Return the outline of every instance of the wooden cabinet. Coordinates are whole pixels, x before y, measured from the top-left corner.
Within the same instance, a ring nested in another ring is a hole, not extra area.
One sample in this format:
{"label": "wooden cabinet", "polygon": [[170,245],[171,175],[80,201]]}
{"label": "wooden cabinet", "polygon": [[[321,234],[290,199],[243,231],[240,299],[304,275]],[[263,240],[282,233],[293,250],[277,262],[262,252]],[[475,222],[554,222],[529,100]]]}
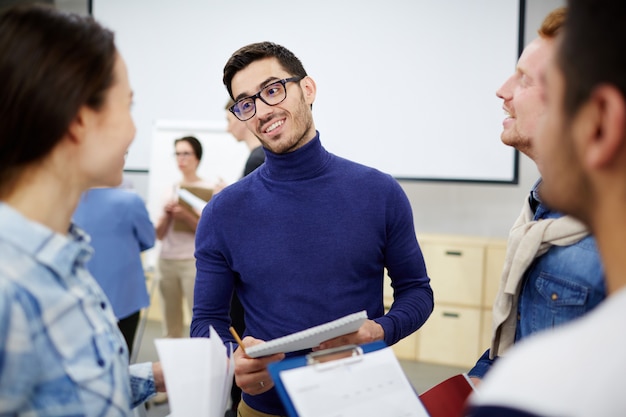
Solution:
{"label": "wooden cabinet", "polygon": [[[506,240],[460,236],[418,234],[418,239],[423,253],[434,294],[435,307],[431,316],[422,328],[393,347],[398,358],[471,368],[489,344],[491,335],[491,307],[498,289],[506,250]],[[388,283],[385,294],[385,302],[388,307],[392,300],[390,288]]]}
{"label": "wooden cabinet", "polygon": [[490,347],[491,343],[492,335],[492,318],[493,316],[491,308],[483,308],[481,314],[481,330],[480,347],[479,351],[480,355],[486,350]]}
{"label": "wooden cabinet", "polygon": [[428,274],[431,278],[431,284],[437,304],[442,303],[454,305],[479,307],[482,302],[482,281],[484,273],[484,250],[482,246],[469,243],[459,243],[431,242],[422,242],[422,251],[427,267]]}
{"label": "wooden cabinet", "polygon": [[480,355],[491,345],[492,325],[492,306],[497,294],[499,287],[506,254],[506,242],[501,242],[500,244],[488,246],[486,250],[486,257],[485,266],[486,268],[485,275],[481,320],[482,323],[480,349]]}
{"label": "wooden cabinet", "polygon": [[436,304],[433,313],[420,331],[420,343],[418,351],[418,359],[423,362],[429,362],[462,367],[474,364],[479,356],[479,347],[481,316],[478,308]]}
{"label": "wooden cabinet", "polygon": [[498,291],[506,253],[506,241],[503,241],[496,244],[494,243],[486,247],[485,270],[484,293],[482,305],[491,308],[492,305]]}

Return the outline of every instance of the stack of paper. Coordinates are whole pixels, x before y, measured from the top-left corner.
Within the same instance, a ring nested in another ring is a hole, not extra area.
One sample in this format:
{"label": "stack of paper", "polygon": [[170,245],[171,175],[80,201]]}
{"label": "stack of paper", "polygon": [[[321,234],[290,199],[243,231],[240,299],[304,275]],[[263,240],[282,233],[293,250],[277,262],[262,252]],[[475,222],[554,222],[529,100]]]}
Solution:
{"label": "stack of paper", "polygon": [[155,343],[163,371],[167,390],[170,409],[172,417],[204,416],[209,417],[223,417],[230,394],[233,379],[234,367],[234,359],[231,351],[230,360],[227,355],[226,348],[215,330],[211,326],[209,338],[156,339]]}

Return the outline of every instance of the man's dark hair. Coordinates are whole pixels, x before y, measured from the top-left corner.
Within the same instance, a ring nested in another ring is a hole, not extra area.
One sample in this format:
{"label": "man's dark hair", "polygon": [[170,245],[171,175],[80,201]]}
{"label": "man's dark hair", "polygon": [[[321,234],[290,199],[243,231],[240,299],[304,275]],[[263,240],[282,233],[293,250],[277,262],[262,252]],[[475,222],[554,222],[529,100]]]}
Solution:
{"label": "man's dark hair", "polygon": [[300,60],[288,49],[280,45],[270,42],[260,42],[247,45],[234,52],[226,64],[223,71],[223,82],[227,89],[230,97],[234,99],[231,86],[232,80],[236,73],[245,68],[253,62],[267,58],[276,58],[284,70],[292,76],[305,77],[307,74]]}
{"label": "man's dark hair", "polygon": [[611,84],[620,90],[622,94],[626,99],[626,54],[623,49],[626,44],[626,0],[569,0],[564,35],[562,39],[558,54],[558,64],[564,75],[565,87],[565,111],[568,116],[574,116],[582,104],[588,99],[594,88],[603,83]]}

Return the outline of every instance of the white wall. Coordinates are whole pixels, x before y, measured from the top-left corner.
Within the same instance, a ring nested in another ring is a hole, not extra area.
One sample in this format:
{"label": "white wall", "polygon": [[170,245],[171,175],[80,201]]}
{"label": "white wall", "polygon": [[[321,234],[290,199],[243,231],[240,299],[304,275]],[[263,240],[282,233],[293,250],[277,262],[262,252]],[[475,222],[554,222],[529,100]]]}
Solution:
{"label": "white wall", "polygon": [[[431,233],[445,233],[503,237],[508,236],[508,231],[519,212],[524,198],[539,175],[533,162],[523,155],[519,157],[519,185],[475,184],[448,182],[425,182],[405,181],[401,182],[412,203],[417,231]],[[564,4],[564,0],[527,0],[525,38],[527,43],[536,36],[536,31],[545,15],[554,8]],[[457,100],[451,108],[450,112],[461,111],[466,102]],[[145,196],[148,191],[141,187],[148,182],[137,178],[135,183],[140,184],[139,191]],[[146,39],[146,48],[158,48],[158,43],[154,45],[154,39]],[[493,147],[503,147],[497,134],[493,139]],[[184,115],[188,118],[201,118],[202,109],[197,109],[198,114]],[[505,80],[494,80],[493,96],[497,86]],[[159,115],[163,117],[184,117],[180,115]],[[194,26],[200,22],[190,22],[190,32]],[[493,100],[500,113],[500,102]],[[136,30],[140,30],[142,22],[136,23]],[[515,69],[511,62],[510,71]],[[183,69],[188,72],[195,69]],[[131,176],[140,177],[140,173]],[[186,99],[184,96],[177,99]]]}
{"label": "white wall", "polygon": [[[379,169],[399,178],[433,178],[508,181],[513,180],[514,152],[510,148],[492,146],[488,138],[498,134],[501,112],[492,93],[493,80],[503,78],[517,57],[519,0],[386,0],[318,0],[310,4],[284,0],[238,2],[195,0],[94,0],[93,15],[116,32],[117,44],[128,65],[131,84],[135,92],[133,113],[138,130],[127,159],[127,168],[148,168],[152,124],[157,119],[223,120],[226,91],[221,82],[223,66],[234,50],[248,43],[269,40],[285,45],[299,56],[318,87],[313,113],[325,147],[333,153]],[[465,101],[461,108],[456,104]]]}
{"label": "white wall", "polygon": [[[520,154],[519,185],[493,185],[446,183],[411,182],[401,182],[412,204],[417,232],[461,234],[496,237],[506,237],[513,223],[519,214],[523,202],[532,186],[539,177],[535,164],[524,155]],[[565,0],[527,0],[525,43],[529,42],[537,36],[536,32],[546,14],[555,8],[565,4]],[[498,137],[493,137],[494,146],[504,146]],[[494,83],[499,86],[504,80]],[[515,67],[511,66],[511,74]],[[498,109],[502,106],[498,103]]]}

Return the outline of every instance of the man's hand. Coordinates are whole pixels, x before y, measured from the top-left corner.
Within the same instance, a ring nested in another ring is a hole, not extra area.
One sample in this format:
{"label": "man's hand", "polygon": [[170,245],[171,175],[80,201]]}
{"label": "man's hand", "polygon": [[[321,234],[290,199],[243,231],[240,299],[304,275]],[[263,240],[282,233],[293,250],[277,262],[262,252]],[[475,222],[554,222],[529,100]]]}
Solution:
{"label": "man's hand", "polygon": [[[235,380],[237,385],[246,393],[252,395],[257,395],[266,392],[274,386],[272,379],[267,369],[267,364],[279,361],[285,358],[285,353],[280,353],[259,358],[249,358],[239,346],[233,354],[235,361]],[[264,342],[247,335],[243,340],[244,348]]]}
{"label": "man's hand", "polygon": [[322,343],[317,347],[312,349],[315,351],[331,348],[343,346],[350,344],[354,344],[358,345],[384,339],[384,331],[381,325],[372,320],[366,320],[359,330],[355,332],[328,340]]}

